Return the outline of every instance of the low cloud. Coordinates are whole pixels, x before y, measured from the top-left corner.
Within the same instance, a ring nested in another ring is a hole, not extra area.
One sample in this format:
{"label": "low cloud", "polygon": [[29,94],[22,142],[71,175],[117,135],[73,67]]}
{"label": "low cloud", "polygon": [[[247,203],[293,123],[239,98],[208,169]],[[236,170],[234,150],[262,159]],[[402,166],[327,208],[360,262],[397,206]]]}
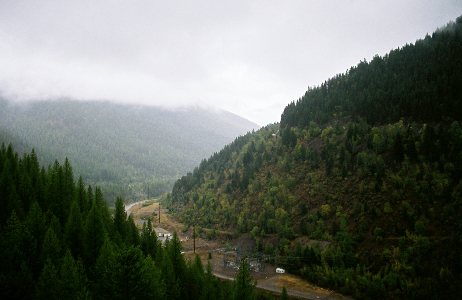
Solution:
{"label": "low cloud", "polygon": [[316,1],[235,1],[228,3],[193,1],[112,1],[108,3],[89,1],[5,1],[0,4],[0,90],[5,97],[18,101],[66,97],[87,100],[105,100],[172,107],[197,104],[221,107],[263,125],[279,121],[284,106],[303,95],[308,86],[318,85],[330,77],[343,72],[363,58],[370,59],[376,54],[383,55],[392,49],[414,41],[455,19],[462,8],[460,1],[423,4],[419,1],[383,1],[372,4],[365,0],[320,2]]}

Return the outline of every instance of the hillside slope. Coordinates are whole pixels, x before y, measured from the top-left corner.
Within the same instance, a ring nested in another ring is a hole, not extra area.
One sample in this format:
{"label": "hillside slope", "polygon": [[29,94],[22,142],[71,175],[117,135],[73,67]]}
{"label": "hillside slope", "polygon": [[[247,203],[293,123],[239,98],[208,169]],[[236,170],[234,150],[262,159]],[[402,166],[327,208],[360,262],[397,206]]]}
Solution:
{"label": "hillside slope", "polygon": [[[359,298],[424,299],[462,298],[462,258],[460,250],[462,243],[462,115],[456,110],[462,102],[462,17],[432,35],[400,50],[394,50],[384,58],[376,56],[371,63],[362,62],[345,74],[338,75],[319,87],[310,88],[302,98],[286,107],[279,126],[275,124],[238,138],[186,176],[177,181],[165,202],[183,222],[198,226],[233,231],[237,234],[249,234],[256,240],[256,249],[275,256],[279,265],[309,280]],[[379,88],[377,84],[386,82],[390,77],[397,82]],[[409,85],[399,84],[408,76],[414,76]],[[392,58],[401,63],[398,69],[388,62]],[[425,80],[420,77],[418,70],[425,74]]]}
{"label": "hillside slope", "polygon": [[[74,166],[75,173],[82,176],[86,183],[99,185],[110,202],[118,195],[133,199],[146,197],[149,183],[151,196],[160,194],[170,189],[173,181],[194,167],[203,159],[208,157],[238,136],[257,128],[255,124],[225,111],[215,111],[194,107],[174,111],[153,107],[118,105],[107,102],[87,102],[64,100],[60,101],[50,101],[32,102],[26,105],[11,105],[3,100],[0,111],[0,126],[9,132],[4,141],[16,143],[18,139],[34,146],[40,162],[45,165],[52,164],[55,158],[62,162],[66,156]],[[17,139],[10,139],[13,134]]]}

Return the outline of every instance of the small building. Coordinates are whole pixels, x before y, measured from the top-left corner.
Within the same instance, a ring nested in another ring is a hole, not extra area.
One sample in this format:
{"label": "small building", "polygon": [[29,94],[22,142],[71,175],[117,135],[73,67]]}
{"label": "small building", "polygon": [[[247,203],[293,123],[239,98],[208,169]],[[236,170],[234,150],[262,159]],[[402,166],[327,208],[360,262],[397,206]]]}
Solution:
{"label": "small building", "polygon": [[164,243],[166,239],[168,239],[172,237],[172,234],[166,230],[162,228],[154,228],[154,232],[155,230],[157,237],[158,235],[158,240]]}

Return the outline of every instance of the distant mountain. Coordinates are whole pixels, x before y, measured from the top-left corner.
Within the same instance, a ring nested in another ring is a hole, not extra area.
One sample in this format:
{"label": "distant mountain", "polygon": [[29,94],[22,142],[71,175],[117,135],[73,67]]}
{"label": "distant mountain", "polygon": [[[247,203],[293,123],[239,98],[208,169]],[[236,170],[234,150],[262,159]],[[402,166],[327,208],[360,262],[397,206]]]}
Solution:
{"label": "distant mountain", "polygon": [[240,137],[203,163],[192,172],[178,180],[164,202],[184,223],[230,233],[249,235],[254,238],[255,251],[275,256],[277,265],[310,281],[361,299],[462,299],[462,288],[462,113],[462,17],[415,43],[392,51],[383,57],[375,56],[371,62],[361,62],[346,72],[325,81],[321,86],[311,88],[298,100],[288,105],[281,116],[281,122]]}
{"label": "distant mountain", "polygon": [[149,186],[150,197],[170,190],[173,181],[194,167],[240,135],[258,128],[256,124],[228,112],[194,107],[175,110],[168,110],[156,107],[125,105],[119,105],[108,102],[87,102],[71,100],[30,102],[24,105],[15,105],[3,100],[0,105],[0,127],[3,133],[1,142],[12,142],[18,150],[23,149],[27,152],[30,147],[34,147],[41,163],[47,165],[53,163],[56,157],[61,164],[67,156],[74,167],[74,174],[82,176],[87,183],[99,185],[110,202],[119,194],[126,198],[142,198],[147,196]]}

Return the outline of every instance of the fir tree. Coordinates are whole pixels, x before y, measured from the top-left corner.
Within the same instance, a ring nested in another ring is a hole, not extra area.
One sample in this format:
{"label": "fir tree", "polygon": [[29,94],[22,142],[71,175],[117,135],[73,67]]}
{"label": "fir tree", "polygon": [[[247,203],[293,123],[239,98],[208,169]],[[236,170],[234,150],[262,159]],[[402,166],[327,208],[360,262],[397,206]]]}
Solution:
{"label": "fir tree", "polygon": [[62,263],[60,268],[61,294],[64,299],[89,299],[90,295],[87,286],[87,281],[82,269],[82,267],[79,271],[79,266],[73,258],[70,252],[68,250],[63,258]]}
{"label": "fir tree", "polygon": [[256,281],[252,283],[252,277],[250,273],[250,268],[248,262],[246,258],[242,258],[239,267],[239,271],[237,275],[234,280],[234,300],[247,300],[254,299],[254,290],[256,285]]}
{"label": "fir tree", "polygon": [[65,238],[66,244],[75,259],[83,258],[84,248],[83,249],[84,224],[78,202],[77,201],[73,201],[71,208],[70,214],[65,227]]}
{"label": "fir tree", "polygon": [[94,202],[88,214],[84,230],[84,247],[86,255],[85,259],[86,265],[87,270],[93,267],[99,255],[100,250],[104,243],[105,237],[106,236],[105,227],[102,220],[100,211]]}
{"label": "fir tree", "polygon": [[107,236],[101,249],[100,254],[95,264],[95,283],[93,291],[93,295],[95,296],[95,299],[112,299],[116,296],[114,294],[115,282],[114,269],[116,265],[116,252],[111,242]]}
{"label": "fir tree", "polygon": [[287,291],[284,285],[282,291],[280,298],[280,300],[288,300],[288,296]]}
{"label": "fir tree", "polygon": [[36,288],[36,300],[52,300],[57,299],[55,300],[63,299],[61,292],[62,292],[61,286],[61,282],[59,278],[58,270],[57,269],[50,259],[47,259],[45,265],[41,274],[38,280]]}
{"label": "fir tree", "polygon": [[115,204],[115,208],[112,225],[112,235],[114,240],[119,241],[117,240],[124,241],[125,241],[127,237],[127,214],[125,211],[125,206],[123,202],[121,197],[117,197],[116,203]]}
{"label": "fir tree", "polygon": [[56,235],[52,226],[50,226],[46,232],[43,244],[41,253],[42,261],[50,260],[53,264],[53,265],[57,265],[59,260],[62,256],[62,247],[60,239]]}

